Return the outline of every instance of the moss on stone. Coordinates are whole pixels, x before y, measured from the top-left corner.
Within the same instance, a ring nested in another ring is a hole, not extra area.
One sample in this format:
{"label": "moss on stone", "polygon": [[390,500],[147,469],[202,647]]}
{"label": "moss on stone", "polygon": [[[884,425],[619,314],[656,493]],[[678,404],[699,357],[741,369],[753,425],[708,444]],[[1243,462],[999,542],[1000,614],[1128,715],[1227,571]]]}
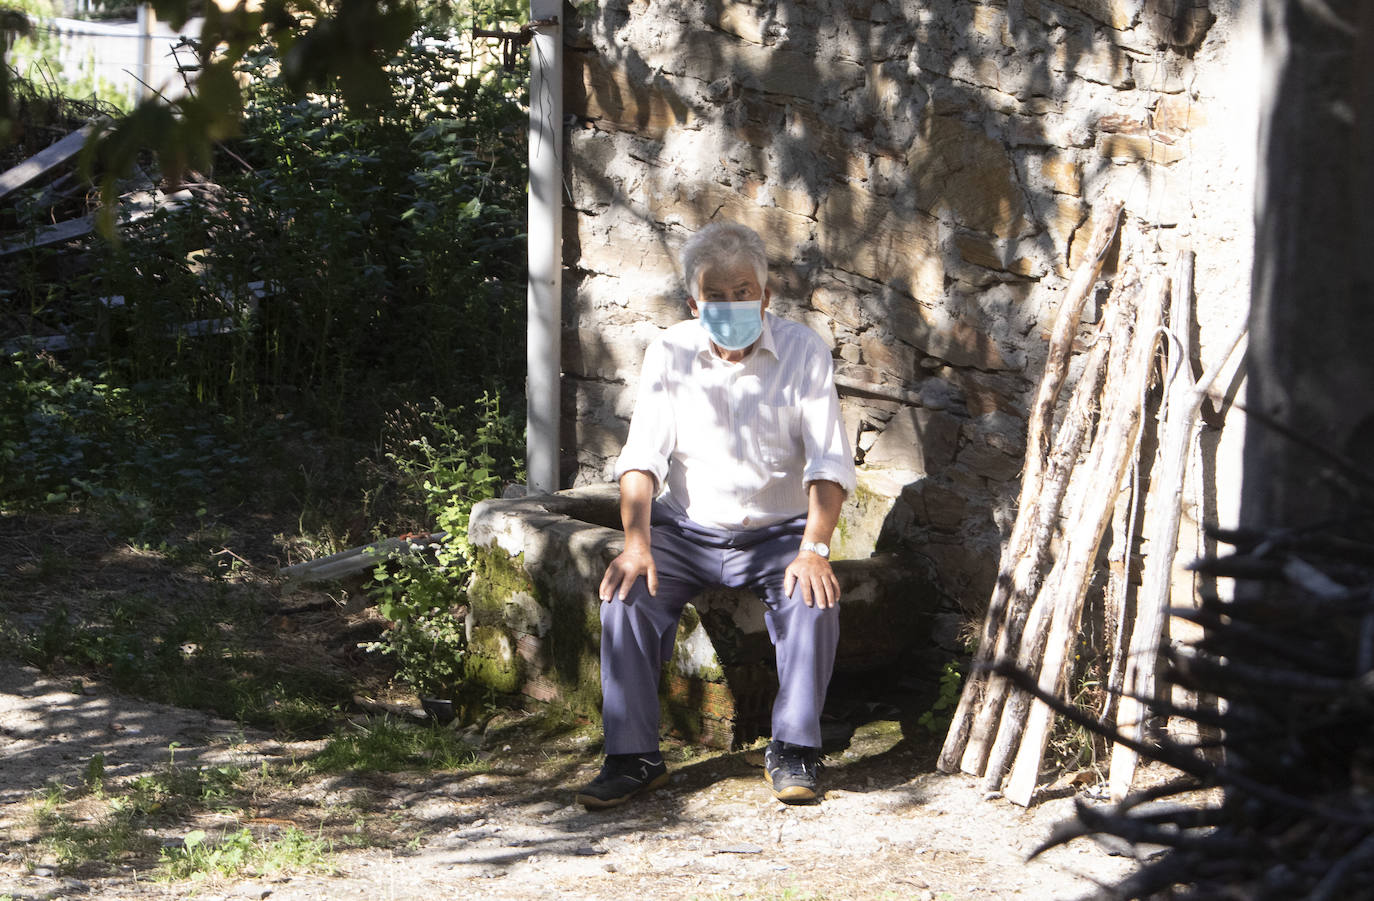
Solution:
{"label": "moss on stone", "polygon": [[494,613],[499,617],[507,599],[519,592],[527,593],[543,604],[546,600],[524,567],[524,553],[512,557],[498,547],[477,548],[473,555],[473,575],[468,591],[469,601],[475,611]]}
{"label": "moss on stone", "polygon": [[474,646],[465,658],[465,679],[470,684],[501,693],[513,694],[519,691],[523,683],[522,667],[519,658],[513,655],[509,663],[502,660],[499,651],[494,655],[483,651]]}

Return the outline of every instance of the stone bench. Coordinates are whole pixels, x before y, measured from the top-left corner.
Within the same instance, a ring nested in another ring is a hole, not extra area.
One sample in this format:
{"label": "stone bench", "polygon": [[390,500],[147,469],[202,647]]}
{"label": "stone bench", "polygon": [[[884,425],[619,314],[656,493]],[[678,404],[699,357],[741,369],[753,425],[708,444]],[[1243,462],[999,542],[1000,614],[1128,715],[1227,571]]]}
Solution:
{"label": "stone bench", "polygon": [[[600,718],[598,587],[606,566],[623,548],[617,487],[597,484],[542,496],[484,501],[473,508],[468,529],[475,573],[469,588],[467,680],[472,687],[564,705],[577,714]],[[709,746],[728,748],[767,734],[771,702],[776,686],[773,652],[764,624],[763,607],[749,591],[719,589],[699,594],[683,613],[673,660],[668,664],[661,688],[666,729]],[[938,597],[927,577],[891,554],[836,561],[833,566],[842,587],[841,633],[836,672],[881,670],[926,647]]]}

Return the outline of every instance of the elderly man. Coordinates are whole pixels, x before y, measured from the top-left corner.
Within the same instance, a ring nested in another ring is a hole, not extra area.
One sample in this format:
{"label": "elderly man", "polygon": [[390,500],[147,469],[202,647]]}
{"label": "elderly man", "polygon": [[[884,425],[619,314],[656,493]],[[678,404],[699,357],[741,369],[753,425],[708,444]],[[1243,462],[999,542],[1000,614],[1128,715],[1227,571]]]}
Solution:
{"label": "elderly man", "polygon": [[703,589],[719,585],[751,589],[765,606],[766,624],[776,652],[779,688],[772,710],[772,739],[765,752],[765,776],[777,799],[794,804],[816,799],[822,710],[837,645],[839,586],[830,564],[828,546],[846,495],[855,485],[854,459],[840,418],[830,351],[812,330],[768,313],[767,262],[762,238],[745,226],[720,222],[701,229],[682,249],[692,319],[670,328],[646,350],[629,436],[617,463],[625,550],[609,564],[600,586],[602,635],[601,657],[606,760],[597,778],[579,792],[576,800],[592,810],[615,806],[668,780],[660,750],[658,686],[662,664],[671,658],[678,621],[685,604]]}

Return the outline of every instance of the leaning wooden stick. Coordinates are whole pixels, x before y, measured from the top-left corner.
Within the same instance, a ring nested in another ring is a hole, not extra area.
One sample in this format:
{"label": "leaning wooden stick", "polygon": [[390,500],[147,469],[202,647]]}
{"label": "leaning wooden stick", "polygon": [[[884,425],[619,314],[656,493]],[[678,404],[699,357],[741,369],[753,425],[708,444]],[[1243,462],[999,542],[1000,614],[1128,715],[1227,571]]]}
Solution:
{"label": "leaning wooden stick", "polygon": [[[1081,318],[1082,310],[1096,282],[1107,252],[1115,237],[1123,203],[1115,200],[1109,204],[1088,245],[1086,255],[1071,279],[1053,325],[1046,366],[1029,419],[1027,449],[1018,509],[1025,510],[1039,493],[1051,421],[1070,357],[1073,338]],[[1025,551],[1026,529],[1014,527],[1004,553],[969,677],[965,684],[937,763],[942,772],[951,773],[957,769],[967,741],[973,716],[986,684],[986,668],[993,660],[1009,597],[1012,592],[1011,571]]]}
{"label": "leaning wooden stick", "polygon": [[[995,661],[1016,656],[1032,601],[1039,589],[1048,564],[1051,542],[1059,522],[1061,508],[1072,470],[1092,424],[1110,351],[1125,346],[1129,338],[1131,302],[1118,291],[1112,292],[1103,321],[1060,426],[1044,472],[1040,496],[1020,514],[1027,520],[1029,537],[1024,555],[1015,563],[1008,614],[998,637]],[[983,774],[1009,685],[1003,677],[992,673],[975,718],[960,766],[973,775]]]}
{"label": "leaning wooden stick", "polygon": [[[1047,692],[1055,692],[1061,684],[1075,643],[1090,572],[1113,508],[1122,477],[1135,451],[1135,435],[1140,426],[1141,414],[1139,399],[1149,381],[1168,291],[1168,279],[1156,274],[1147,287],[1137,319],[1125,383],[1107,411],[1079,497],[1082,503],[1065,538],[1063,551],[1044,587],[1039,603],[1052,602],[1054,611],[1037,682]],[[1040,701],[1032,704],[1004,793],[1009,800],[1027,807],[1033,795],[1054,711]]]}
{"label": "leaning wooden stick", "polygon": [[[1143,533],[1149,550],[1137,599],[1137,613],[1125,666],[1125,679],[1116,717],[1117,731],[1137,743],[1143,739],[1147,710],[1144,700],[1154,694],[1156,666],[1169,599],[1182,510],[1182,496],[1189,452],[1194,442],[1199,411],[1210,387],[1228,362],[1246,331],[1243,326],[1235,333],[1217,364],[1194,385],[1190,365],[1192,254],[1185,254],[1176,265],[1170,323],[1173,349],[1164,425],[1158,461],[1151,482],[1151,518]],[[1110,796],[1119,801],[1129,792],[1139,756],[1129,745],[1117,744],[1112,747],[1108,780]]]}
{"label": "leaning wooden stick", "polygon": [[[993,741],[983,775],[983,789],[990,795],[1000,795],[1004,776],[1019,746],[1031,700],[1024,693],[1012,691],[1009,681],[1000,679],[995,683],[1005,695],[1005,703],[996,710],[986,709],[980,712],[993,718],[987,729]],[[1100,395],[1095,384],[1090,396],[1083,394],[1091,412],[1102,396],[1111,397],[1120,393],[1127,374],[1130,350],[1133,345],[1141,288],[1132,274],[1125,274],[1113,298],[1114,304],[1111,310],[1114,322],[1111,332],[1106,383]],[[1024,601],[1028,611],[1017,642],[997,663],[1010,662],[1029,673],[1038,673],[1049,632],[1057,581],[1062,578],[1062,563],[1057,561],[1048,576],[1035,585]],[[1072,491],[1071,497],[1056,504],[1052,517],[1043,521],[1047,534],[1060,528],[1061,523],[1072,523],[1083,506],[1085,471],[1090,471],[1094,453],[1101,454],[1100,442],[1090,446],[1087,463],[1079,464],[1077,450],[1065,444],[1062,465],[1065,490]]]}

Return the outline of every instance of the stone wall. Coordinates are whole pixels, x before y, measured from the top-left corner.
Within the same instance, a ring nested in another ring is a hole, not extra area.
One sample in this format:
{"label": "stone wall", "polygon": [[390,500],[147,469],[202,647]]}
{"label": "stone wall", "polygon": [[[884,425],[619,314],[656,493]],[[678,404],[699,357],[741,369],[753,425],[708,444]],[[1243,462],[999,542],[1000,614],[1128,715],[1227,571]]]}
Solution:
{"label": "stone wall", "polygon": [[[565,8],[568,141],[564,322],[564,479],[573,486],[606,480],[626,434],[642,350],[661,329],[688,316],[676,254],[685,237],[712,219],[742,220],[763,234],[772,259],[773,311],[807,323],[832,345],[847,428],[862,450],[861,487],[849,503],[839,545],[848,556],[899,548],[924,561],[949,597],[969,612],[986,602],[1011,518],[1023,450],[1028,395],[1038,379],[1051,315],[1104,197],[1123,197],[1128,218],[1119,255],[1143,266],[1167,264],[1183,246],[1197,250],[1201,365],[1209,365],[1230,325],[1244,318],[1248,294],[1254,114],[1251,22],[1233,0],[830,0],[774,3],[602,0]],[[1188,489],[1193,520],[1229,518],[1231,439],[1214,429],[1204,439],[1200,481]]]}

